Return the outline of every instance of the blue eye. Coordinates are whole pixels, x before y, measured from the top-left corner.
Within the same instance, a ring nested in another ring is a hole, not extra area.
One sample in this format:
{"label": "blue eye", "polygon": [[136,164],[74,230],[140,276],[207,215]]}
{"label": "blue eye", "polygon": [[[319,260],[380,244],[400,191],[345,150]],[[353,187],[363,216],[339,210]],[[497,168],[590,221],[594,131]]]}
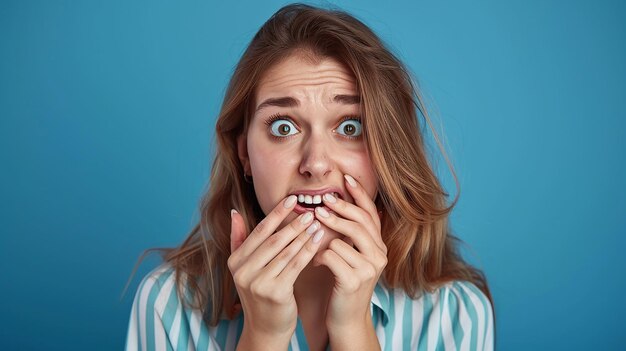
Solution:
{"label": "blue eye", "polygon": [[270,123],[272,124],[270,126],[272,136],[273,135],[279,137],[284,137],[292,135],[298,133],[297,129],[292,122],[286,119],[278,119]]}
{"label": "blue eye", "polygon": [[362,131],[362,126],[360,120],[356,119],[347,119],[340,124],[336,131],[343,135],[350,137],[356,137],[361,135]]}

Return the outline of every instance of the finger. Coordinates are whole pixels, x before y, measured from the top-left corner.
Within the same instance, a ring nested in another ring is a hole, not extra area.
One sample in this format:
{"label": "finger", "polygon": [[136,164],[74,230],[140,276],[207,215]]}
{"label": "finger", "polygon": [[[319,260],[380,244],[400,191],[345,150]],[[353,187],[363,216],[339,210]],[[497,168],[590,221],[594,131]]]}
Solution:
{"label": "finger", "polygon": [[354,273],[354,269],[340,256],[334,251],[329,249],[327,249],[316,255],[315,260],[315,264],[319,266],[319,265],[326,266],[332,273],[336,277],[338,282],[343,285],[352,283],[356,277]]}
{"label": "finger", "polygon": [[319,222],[316,221],[308,228],[312,229],[300,233],[296,239],[295,239],[269,262],[263,272],[273,279],[278,276],[292,259],[297,255],[308,241],[312,238],[315,233],[321,226]]}
{"label": "finger", "polygon": [[377,279],[384,268],[386,264],[386,258],[379,252],[372,255],[364,255],[358,252],[343,241],[339,239],[334,239],[329,244],[328,249],[333,251],[347,263],[350,267],[354,269],[355,274],[364,279],[368,280],[373,279]]}
{"label": "finger", "polygon": [[361,208],[367,212],[374,222],[376,222],[378,227],[380,227],[380,218],[377,212],[376,206],[363,187],[351,176],[347,174],[344,174],[344,179],[347,184],[346,188],[355,201],[356,205]]}
{"label": "finger", "polygon": [[255,227],[241,246],[242,256],[246,257],[256,250],[259,245],[264,242],[266,238],[270,236],[282,222],[292,211],[297,201],[297,197],[295,195],[291,195],[282,201]]}
{"label": "finger", "polygon": [[334,214],[327,211],[327,210],[320,206],[315,208],[316,217],[321,223],[334,230],[350,238],[354,243],[360,252],[371,252],[375,249],[380,249],[370,234],[368,234],[366,229],[359,223],[341,218]]}
{"label": "finger", "polygon": [[324,230],[318,230],[315,234],[311,235],[304,245],[300,250],[287,264],[279,274],[277,278],[281,284],[286,284],[293,285],[300,274],[313,258],[318,251],[322,239],[324,235]]}
{"label": "finger", "polygon": [[352,246],[350,246],[344,241],[340,239],[333,239],[329,244],[328,249],[329,249],[337,253],[349,266],[353,268],[357,268],[362,266],[367,262],[360,253],[355,250]]}
{"label": "finger", "polygon": [[244,223],[243,218],[235,209],[231,209],[231,225],[230,242],[231,254],[237,250],[242,244],[246,238],[245,227]]}
{"label": "finger", "polygon": [[382,247],[383,243],[382,239],[379,233],[380,232],[380,228],[367,212],[363,209],[355,205],[341,199],[339,199],[330,194],[324,194],[323,199],[325,205],[340,216],[346,219],[359,223],[363,225],[379,247]]}
{"label": "finger", "polygon": [[318,229],[320,225],[318,221],[313,222],[314,216],[312,212],[306,212],[291,222],[278,232],[268,238],[248,257],[248,261],[251,267],[259,270],[267,265],[296,238],[299,234],[304,233],[304,234],[311,233]]}

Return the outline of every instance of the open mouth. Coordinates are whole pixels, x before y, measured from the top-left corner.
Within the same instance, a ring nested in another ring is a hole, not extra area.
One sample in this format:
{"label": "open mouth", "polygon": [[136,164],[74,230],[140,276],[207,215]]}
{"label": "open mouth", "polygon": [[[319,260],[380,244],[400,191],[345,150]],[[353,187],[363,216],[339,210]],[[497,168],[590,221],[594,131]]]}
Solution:
{"label": "open mouth", "polygon": [[[322,200],[323,194],[313,195],[305,195],[301,194],[297,195],[298,199],[296,207],[296,212],[314,211],[316,207],[325,206]],[[337,198],[341,198],[338,192],[328,192]]]}
{"label": "open mouth", "polygon": [[323,203],[315,204],[299,203],[298,204],[304,208],[310,209],[314,209],[314,208],[319,206],[323,206]]}

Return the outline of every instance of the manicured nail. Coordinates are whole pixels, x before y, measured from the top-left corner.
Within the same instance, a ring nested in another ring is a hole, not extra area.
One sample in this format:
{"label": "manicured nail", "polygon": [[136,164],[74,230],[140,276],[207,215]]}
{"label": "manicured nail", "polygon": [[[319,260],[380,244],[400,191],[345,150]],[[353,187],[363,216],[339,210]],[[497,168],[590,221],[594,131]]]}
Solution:
{"label": "manicured nail", "polygon": [[231,209],[231,219],[235,213],[239,213],[234,209]]}
{"label": "manicured nail", "polygon": [[349,175],[345,174],[344,177],[347,181],[351,187],[356,187],[357,185],[356,180],[355,182],[354,178]]}
{"label": "manicured nail", "polygon": [[310,235],[318,229],[320,222],[316,220],[317,221],[314,221],[312,225],[311,225],[307,228],[306,233]]}
{"label": "manicured nail", "polygon": [[297,196],[295,195],[291,195],[285,200],[284,205],[284,207],[287,208],[292,208],[295,204],[297,201]]}
{"label": "manicured nail", "polygon": [[305,213],[307,214],[302,215],[302,217],[300,219],[301,223],[304,224],[310,222],[313,218],[313,214],[310,212]]}
{"label": "manicured nail", "polygon": [[319,243],[321,240],[324,234],[324,230],[320,230],[314,235],[313,239],[313,243]]}
{"label": "manicured nail", "polygon": [[326,194],[324,194],[324,199],[329,202],[332,203],[336,203],[336,199],[332,194],[328,193]]}
{"label": "manicured nail", "polygon": [[325,218],[327,218],[331,215],[322,207],[316,207],[315,210],[319,215]]}

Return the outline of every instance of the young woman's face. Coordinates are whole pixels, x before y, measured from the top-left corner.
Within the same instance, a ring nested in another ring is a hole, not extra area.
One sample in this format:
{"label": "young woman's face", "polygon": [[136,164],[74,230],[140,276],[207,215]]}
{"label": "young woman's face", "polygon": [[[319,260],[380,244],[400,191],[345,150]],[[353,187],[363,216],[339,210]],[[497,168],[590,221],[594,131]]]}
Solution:
{"label": "young woman's face", "polygon": [[[373,201],[377,192],[377,182],[362,134],[358,94],[352,74],[334,59],[323,59],[317,64],[312,64],[296,56],[290,56],[267,71],[259,82],[255,95],[253,116],[247,134],[239,139],[239,154],[245,169],[252,177],[257,199],[262,209],[266,215],[282,200],[292,194],[337,192],[344,201],[355,203],[345,188],[344,174],[349,174],[362,184]],[[298,214],[308,210],[313,211],[312,206],[298,203],[294,211],[281,225],[279,229],[295,219]],[[322,226],[325,231],[323,247],[327,246],[329,241],[342,235]]]}

